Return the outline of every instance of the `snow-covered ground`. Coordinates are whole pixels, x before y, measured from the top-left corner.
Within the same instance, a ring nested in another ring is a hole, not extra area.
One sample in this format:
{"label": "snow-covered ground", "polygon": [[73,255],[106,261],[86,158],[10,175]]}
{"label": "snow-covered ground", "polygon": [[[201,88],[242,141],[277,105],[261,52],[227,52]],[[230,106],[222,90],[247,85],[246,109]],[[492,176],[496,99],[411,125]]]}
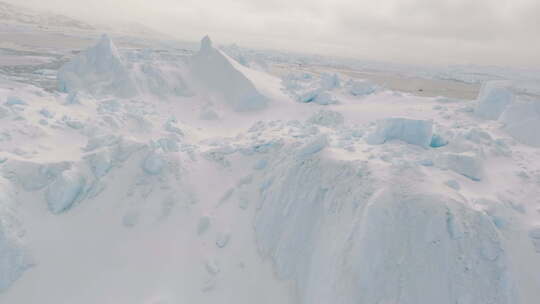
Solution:
{"label": "snow-covered ground", "polygon": [[[71,30],[55,46],[36,48],[5,26],[0,35],[18,38],[5,41],[0,53],[0,303],[157,304],[206,303],[481,304],[534,304],[540,302],[540,84],[529,70],[473,67],[417,69],[335,60],[266,51],[250,51],[233,45],[220,49],[206,36],[197,48],[121,35],[97,36],[96,32]],[[43,37],[44,33],[17,24],[25,34]]]}

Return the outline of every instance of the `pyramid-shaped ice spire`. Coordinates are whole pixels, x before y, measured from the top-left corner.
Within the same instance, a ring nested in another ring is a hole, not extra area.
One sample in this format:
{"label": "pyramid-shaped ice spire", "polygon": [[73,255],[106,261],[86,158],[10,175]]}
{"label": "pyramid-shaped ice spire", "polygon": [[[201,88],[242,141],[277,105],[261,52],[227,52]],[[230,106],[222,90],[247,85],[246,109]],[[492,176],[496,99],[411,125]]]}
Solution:
{"label": "pyramid-shaped ice spire", "polygon": [[121,57],[115,45],[111,39],[107,34],[103,34],[98,43],[94,47],[90,48],[86,51],[86,55],[89,60],[93,63],[98,71],[105,71],[111,67],[117,68],[123,65]]}
{"label": "pyramid-shaped ice spire", "polygon": [[135,84],[125,66],[122,58],[113,41],[108,35],[103,34],[97,44],[82,52],[71,61],[66,64],[60,69],[57,77],[60,91],[71,93],[77,91],[85,91],[93,95],[113,95],[121,97],[130,97],[137,93]]}
{"label": "pyramid-shaped ice spire", "polygon": [[267,98],[260,94],[252,82],[244,74],[234,67],[229,58],[219,50],[213,47],[211,39],[206,35],[201,41],[200,50],[190,59],[190,67],[191,73],[197,82],[219,102],[224,102],[237,111],[245,111],[263,109],[267,103]]}
{"label": "pyramid-shaped ice spire", "polygon": [[204,52],[213,49],[212,42],[209,36],[207,35],[202,38],[200,48],[200,52]]}

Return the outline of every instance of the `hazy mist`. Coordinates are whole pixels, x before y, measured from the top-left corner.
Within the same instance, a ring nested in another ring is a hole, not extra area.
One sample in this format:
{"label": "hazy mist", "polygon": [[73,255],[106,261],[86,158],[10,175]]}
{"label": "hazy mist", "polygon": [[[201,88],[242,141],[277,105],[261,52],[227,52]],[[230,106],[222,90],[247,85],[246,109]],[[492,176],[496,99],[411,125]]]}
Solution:
{"label": "hazy mist", "polygon": [[376,1],[356,0],[241,0],[234,1],[182,0],[7,0],[12,3],[100,22],[123,21],[136,21],[183,40],[196,40],[208,33],[219,43],[237,43],[248,47],[280,49],[304,52],[345,56],[363,59],[422,64],[477,64],[527,66],[540,66],[540,0],[380,0]]}

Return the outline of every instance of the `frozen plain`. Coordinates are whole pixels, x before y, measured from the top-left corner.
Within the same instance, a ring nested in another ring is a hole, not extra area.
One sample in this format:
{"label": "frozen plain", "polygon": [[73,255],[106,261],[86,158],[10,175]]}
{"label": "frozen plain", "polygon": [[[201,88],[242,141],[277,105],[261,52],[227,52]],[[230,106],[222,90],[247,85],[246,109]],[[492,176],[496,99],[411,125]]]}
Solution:
{"label": "frozen plain", "polygon": [[[478,304],[532,304],[540,302],[540,84],[536,71],[498,68],[464,67],[413,69],[401,66],[335,60],[284,53],[252,51],[235,46],[218,47],[206,36],[198,46],[130,36],[123,33],[100,36],[88,29],[38,31],[26,25],[10,24],[2,26],[4,40],[0,61],[0,303],[93,303],[116,304],[245,303]],[[48,45],[22,38],[49,35]]]}

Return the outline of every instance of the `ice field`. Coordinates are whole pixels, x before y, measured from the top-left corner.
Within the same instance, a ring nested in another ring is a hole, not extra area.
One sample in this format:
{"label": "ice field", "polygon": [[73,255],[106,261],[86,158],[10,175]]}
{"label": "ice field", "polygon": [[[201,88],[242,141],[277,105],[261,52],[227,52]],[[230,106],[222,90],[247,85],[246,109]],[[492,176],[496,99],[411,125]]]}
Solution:
{"label": "ice field", "polygon": [[113,32],[104,35],[86,24],[55,18],[47,30],[16,21],[0,23],[0,303],[11,304],[181,304],[185,303],[288,304],[540,304],[540,74],[539,70],[469,66],[422,68],[243,48],[236,45],[221,45],[206,35],[198,45],[140,32]]}

